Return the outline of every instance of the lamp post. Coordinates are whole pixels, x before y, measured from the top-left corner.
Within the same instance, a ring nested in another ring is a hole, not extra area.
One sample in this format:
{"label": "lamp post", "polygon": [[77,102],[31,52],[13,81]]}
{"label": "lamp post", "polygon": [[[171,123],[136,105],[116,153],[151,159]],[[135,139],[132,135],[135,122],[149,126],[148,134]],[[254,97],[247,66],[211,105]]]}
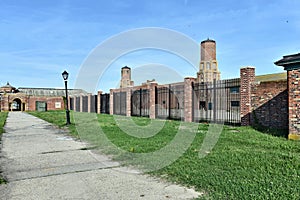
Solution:
{"label": "lamp post", "polygon": [[64,78],[65,86],[66,102],[66,123],[67,125],[71,124],[70,119],[70,117],[68,105],[68,94],[67,85],[68,75],[69,75],[67,71],[64,71],[62,74],[63,80]]}

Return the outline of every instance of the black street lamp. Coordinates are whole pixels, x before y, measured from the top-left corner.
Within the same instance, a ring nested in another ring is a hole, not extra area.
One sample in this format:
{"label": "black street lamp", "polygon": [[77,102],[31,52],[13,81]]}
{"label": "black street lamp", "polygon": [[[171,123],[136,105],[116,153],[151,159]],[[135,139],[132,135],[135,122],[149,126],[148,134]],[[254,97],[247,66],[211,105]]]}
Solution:
{"label": "black street lamp", "polygon": [[67,85],[68,75],[69,75],[67,71],[64,71],[62,74],[63,80],[64,78],[65,86],[66,102],[66,123],[67,125],[71,124],[70,119],[70,117],[68,105],[68,94]]}

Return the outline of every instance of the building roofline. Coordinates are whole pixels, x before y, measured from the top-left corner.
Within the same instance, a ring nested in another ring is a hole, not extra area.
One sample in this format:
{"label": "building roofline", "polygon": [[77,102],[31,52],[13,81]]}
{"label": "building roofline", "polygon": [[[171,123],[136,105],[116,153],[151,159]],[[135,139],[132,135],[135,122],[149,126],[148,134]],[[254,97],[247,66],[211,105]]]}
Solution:
{"label": "building roofline", "polygon": [[7,82],[7,84],[3,86],[0,87],[3,88],[8,88],[17,89],[15,87],[9,84],[9,82]]}
{"label": "building roofline", "polygon": [[260,75],[256,75],[255,77],[255,81],[260,82],[264,82],[279,81],[287,80],[287,74],[286,72],[282,72],[280,73],[266,74]]}
{"label": "building roofline", "polygon": [[298,54],[294,54],[283,56],[283,58],[273,63],[276,65],[281,66],[285,66],[283,67],[297,63],[300,63],[300,53],[296,53]]}
{"label": "building roofline", "polygon": [[[40,88],[26,87],[20,87],[17,89],[32,89],[47,90],[66,90],[63,88]],[[83,89],[69,89],[68,87],[68,90],[82,90],[83,92]]]}

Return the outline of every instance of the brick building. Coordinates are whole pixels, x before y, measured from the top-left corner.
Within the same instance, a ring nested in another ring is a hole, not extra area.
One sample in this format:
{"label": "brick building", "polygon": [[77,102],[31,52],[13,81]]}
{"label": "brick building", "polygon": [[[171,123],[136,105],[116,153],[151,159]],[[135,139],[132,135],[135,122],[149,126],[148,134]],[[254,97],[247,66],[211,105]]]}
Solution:
{"label": "brick building", "polygon": [[[0,88],[0,111],[33,111],[60,110],[65,109],[65,104],[64,99],[65,93],[64,89],[44,88],[23,88],[25,87],[16,88],[8,83]],[[86,94],[83,90],[73,90],[71,89],[67,91],[71,94],[81,93]]]}

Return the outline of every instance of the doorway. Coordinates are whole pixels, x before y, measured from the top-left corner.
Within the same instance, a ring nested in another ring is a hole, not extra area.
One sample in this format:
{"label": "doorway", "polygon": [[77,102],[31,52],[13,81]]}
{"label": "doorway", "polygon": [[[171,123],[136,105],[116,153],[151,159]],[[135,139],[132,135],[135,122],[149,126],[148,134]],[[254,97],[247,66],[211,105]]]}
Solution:
{"label": "doorway", "polygon": [[22,103],[22,101],[20,99],[16,98],[17,99],[14,99],[10,106],[11,111],[22,111],[22,106],[23,108]]}

